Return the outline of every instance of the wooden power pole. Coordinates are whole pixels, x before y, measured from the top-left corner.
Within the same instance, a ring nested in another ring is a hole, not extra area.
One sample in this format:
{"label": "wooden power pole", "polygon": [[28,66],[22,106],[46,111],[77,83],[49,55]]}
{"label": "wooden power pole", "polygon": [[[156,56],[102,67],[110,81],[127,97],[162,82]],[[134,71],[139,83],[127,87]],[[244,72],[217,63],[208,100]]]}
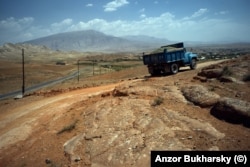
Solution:
{"label": "wooden power pole", "polygon": [[25,77],[24,64],[24,49],[22,49],[22,71],[23,77],[22,75],[23,80],[22,87],[22,95],[24,98],[25,88]]}

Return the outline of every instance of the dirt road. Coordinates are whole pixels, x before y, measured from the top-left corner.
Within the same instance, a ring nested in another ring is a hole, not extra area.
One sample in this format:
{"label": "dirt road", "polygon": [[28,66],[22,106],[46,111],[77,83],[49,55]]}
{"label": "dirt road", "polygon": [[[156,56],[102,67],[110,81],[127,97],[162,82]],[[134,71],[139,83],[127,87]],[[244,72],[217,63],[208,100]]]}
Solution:
{"label": "dirt road", "polygon": [[[32,131],[32,127],[36,124],[38,119],[44,115],[50,116],[54,114],[60,114],[60,111],[80,101],[87,99],[92,96],[96,96],[105,92],[108,92],[113,90],[115,86],[119,85],[119,83],[115,84],[98,87],[85,89],[70,92],[66,93],[60,95],[39,100],[31,103],[25,104],[19,107],[14,106],[6,107],[9,105],[3,107],[0,114],[0,125],[1,129],[0,134],[1,138],[0,145],[0,149],[7,147],[11,144],[15,143],[20,140],[25,140]],[[30,100],[30,98],[24,100]]]}
{"label": "dirt road", "polygon": [[[1,102],[0,113],[0,166],[45,166],[46,164],[52,166],[115,166],[119,165],[126,166],[149,166],[149,153],[151,149],[180,150],[195,150],[246,149],[250,149],[250,145],[247,138],[250,136],[249,130],[241,125],[232,125],[219,120],[210,115],[208,108],[201,108],[187,102],[180,91],[181,86],[188,84],[194,84],[193,77],[199,69],[192,71],[187,71],[174,75],[156,78],[145,78],[130,80],[108,85],[71,91],[54,96],[49,97],[31,96],[16,101],[6,100]],[[74,138],[79,143],[70,147],[70,151],[65,150],[65,144]],[[152,103],[155,101],[156,97],[163,97],[164,101],[162,105],[153,107]],[[219,61],[199,64],[199,68],[220,62]]]}

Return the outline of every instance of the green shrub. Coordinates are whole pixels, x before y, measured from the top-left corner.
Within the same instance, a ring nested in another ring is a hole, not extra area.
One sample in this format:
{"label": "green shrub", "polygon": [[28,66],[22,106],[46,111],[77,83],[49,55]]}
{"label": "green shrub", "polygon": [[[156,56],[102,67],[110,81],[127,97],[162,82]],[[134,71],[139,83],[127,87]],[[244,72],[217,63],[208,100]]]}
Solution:
{"label": "green shrub", "polygon": [[215,91],[215,86],[210,86],[208,90],[211,91]]}
{"label": "green shrub", "polygon": [[156,97],[151,105],[154,106],[161,105],[162,104],[164,99],[161,97]]}
{"label": "green shrub", "polygon": [[229,67],[227,66],[225,66],[222,71],[222,76],[232,76],[233,74],[233,73]]}

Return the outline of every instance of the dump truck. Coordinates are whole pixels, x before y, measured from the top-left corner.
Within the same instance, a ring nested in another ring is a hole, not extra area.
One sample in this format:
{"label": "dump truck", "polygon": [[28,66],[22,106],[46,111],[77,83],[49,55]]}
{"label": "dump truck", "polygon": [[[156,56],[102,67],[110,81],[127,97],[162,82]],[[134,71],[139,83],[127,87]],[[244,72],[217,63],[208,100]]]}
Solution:
{"label": "dump truck", "polygon": [[172,44],[170,45],[162,46],[158,49],[148,54],[143,53],[143,62],[145,66],[146,64],[148,68],[148,72],[152,75],[158,75],[163,73],[167,73],[172,72],[170,73],[175,74],[179,72],[180,67],[190,66],[191,70],[196,68],[198,59],[197,54],[195,54],[191,52],[187,52],[183,42],[179,43]]}

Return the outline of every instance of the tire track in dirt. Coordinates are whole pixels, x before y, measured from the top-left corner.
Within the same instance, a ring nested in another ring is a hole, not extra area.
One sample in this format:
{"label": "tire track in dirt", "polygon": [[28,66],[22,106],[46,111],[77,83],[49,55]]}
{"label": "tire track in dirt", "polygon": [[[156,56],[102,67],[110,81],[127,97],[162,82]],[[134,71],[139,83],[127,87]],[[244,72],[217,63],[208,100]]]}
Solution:
{"label": "tire track in dirt", "polygon": [[62,94],[44,99],[16,108],[10,108],[9,111],[5,111],[4,114],[0,114],[0,150],[4,147],[8,147],[8,145],[16,143],[18,141],[26,139],[32,131],[32,127],[41,116],[45,114],[49,114],[50,115],[55,114],[59,114],[67,107],[73,105],[73,104],[88,98],[88,97],[97,95],[106,92],[112,91],[112,90],[121,83],[116,83],[118,84],[114,84],[91,88],[74,91]]}

